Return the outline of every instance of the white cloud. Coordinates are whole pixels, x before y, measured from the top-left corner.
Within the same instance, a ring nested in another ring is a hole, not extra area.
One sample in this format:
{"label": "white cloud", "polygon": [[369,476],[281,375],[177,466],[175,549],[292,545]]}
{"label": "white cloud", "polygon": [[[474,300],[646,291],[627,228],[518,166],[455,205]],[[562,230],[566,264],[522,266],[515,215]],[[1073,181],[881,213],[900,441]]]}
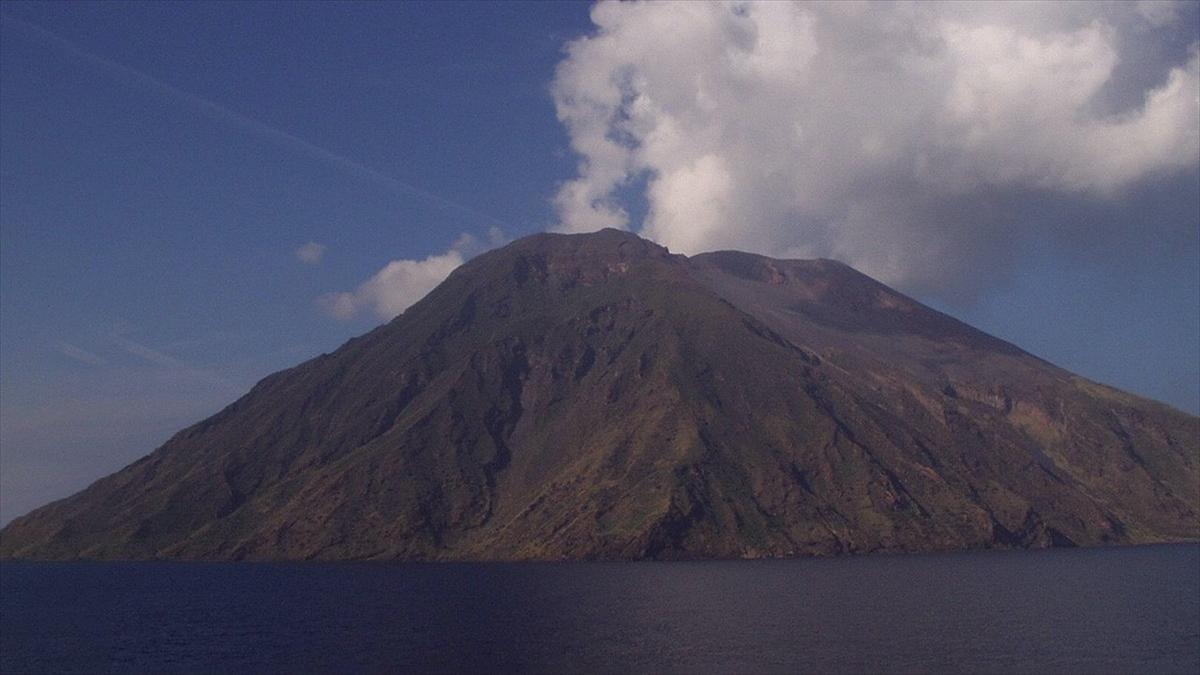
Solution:
{"label": "white cloud", "polygon": [[422,260],[398,260],[390,262],[353,292],[341,292],[322,296],[317,301],[334,317],[341,320],[350,319],[364,309],[372,309],[379,318],[388,319],[398,315],[429,292],[452,271],[464,262],[463,256],[455,249],[442,254],[429,256]]}
{"label": "white cloud", "polygon": [[462,234],[445,253],[432,255],[420,260],[404,259],[391,261],[354,291],[330,293],[317,298],[317,304],[335,319],[348,320],[367,310],[373,311],[379,319],[391,319],[419,300],[440,283],[455,269],[469,258],[489,248],[505,244],[509,239],[496,227],[489,230],[487,242],[482,241],[471,234]]}
{"label": "white cloud", "polygon": [[1179,19],[1179,10],[1182,4],[1179,0],[1138,0],[1135,4],[1136,9],[1150,25],[1157,27],[1169,24]]}
{"label": "white cloud", "polygon": [[326,250],[326,246],[315,242],[309,242],[296,249],[294,253],[297,259],[302,262],[309,265],[315,265],[320,263]]}
{"label": "white cloud", "polygon": [[[1006,206],[1030,191],[1103,201],[1148,178],[1195,168],[1200,162],[1200,59],[1195,48],[1177,61],[1118,71],[1123,47],[1165,30],[1197,36],[1172,5],[1098,3],[684,3],[602,2],[591,10],[596,32],[569,44],[552,86],[557,113],[580,159],[576,177],[562,184],[555,200],[562,231],[588,231],[607,226],[628,227],[684,253],[734,247],[776,255],[835,256],[890,282],[937,293],[967,278],[1004,275],[1019,242],[1038,234],[1007,215]],[[644,177],[648,212],[643,223],[632,223],[623,196]],[[1112,113],[1098,103],[1131,84],[1114,78],[1120,72],[1142,95]]]}

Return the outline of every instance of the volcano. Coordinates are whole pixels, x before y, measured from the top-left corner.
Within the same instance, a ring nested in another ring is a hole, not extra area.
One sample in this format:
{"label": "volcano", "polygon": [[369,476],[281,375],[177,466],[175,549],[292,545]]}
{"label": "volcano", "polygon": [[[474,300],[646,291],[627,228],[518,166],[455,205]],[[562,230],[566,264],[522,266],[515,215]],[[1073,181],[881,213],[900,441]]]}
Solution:
{"label": "volcano", "polygon": [[0,533],[0,557],[43,559],[363,559],[452,560],[749,558],[857,553],[1149,543],[1200,539],[1200,418],[1072,374],[935,310],[832,260],[781,260],[731,251],[684,257],[629,233],[609,230],[584,235],[538,234],[472,259],[400,316],[334,351],[265,378],[225,410],[182,431],[149,455],[78,493],[17,519]]}

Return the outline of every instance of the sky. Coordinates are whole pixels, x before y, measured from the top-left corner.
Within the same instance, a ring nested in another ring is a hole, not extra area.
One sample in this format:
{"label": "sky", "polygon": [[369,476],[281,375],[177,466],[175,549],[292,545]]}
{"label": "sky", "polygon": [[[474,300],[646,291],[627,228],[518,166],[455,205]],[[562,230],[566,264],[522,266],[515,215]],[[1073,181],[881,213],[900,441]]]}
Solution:
{"label": "sky", "polygon": [[75,491],[148,453],[176,431],[232,402],[263,376],[325,352],[399,313],[472,255],[532,232],[624,227],[686,254],[731,247],[781,257],[836,257],[963,320],[1081,375],[1200,413],[1200,4],[1193,3],[920,4],[582,3],[8,3],[0,9],[0,523]]}

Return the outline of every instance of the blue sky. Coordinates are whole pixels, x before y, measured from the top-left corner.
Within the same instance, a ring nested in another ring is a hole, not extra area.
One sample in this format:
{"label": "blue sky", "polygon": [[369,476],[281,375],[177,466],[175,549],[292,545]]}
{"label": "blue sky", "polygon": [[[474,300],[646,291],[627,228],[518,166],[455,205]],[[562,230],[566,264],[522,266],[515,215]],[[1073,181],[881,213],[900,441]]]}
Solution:
{"label": "blue sky", "polygon": [[[653,152],[658,137],[630,126],[617,180],[595,174],[611,154],[575,107],[592,84],[616,72],[633,74],[612,115],[633,124],[646,109],[616,109],[632,100],[656,101],[659,118],[685,103],[657,82],[652,65],[673,63],[671,47],[702,60],[708,17],[680,16],[680,34],[699,41],[647,45],[637,31],[657,19],[636,8],[601,8],[594,23],[586,3],[150,4],[4,3],[0,50],[0,522],[69,493],[147,453],[179,428],[220,409],[266,374],[330,350],[381,321],[376,297],[361,287],[393,261],[409,261],[403,280],[428,270],[427,257],[451,255],[448,264],[499,241],[547,229],[589,229],[597,204],[619,204],[620,224],[684,250],[735,246],[775,255],[836,254],[942,309],[1082,375],[1197,412],[1200,407],[1200,228],[1196,162],[1161,151],[1131,169],[1124,162],[1102,175],[1087,172],[1095,158],[1054,169],[1058,181],[1017,171],[982,179],[918,204],[889,205],[881,230],[860,230],[874,203],[757,198],[767,206],[714,201],[725,222],[694,232],[669,178],[682,176],[713,191],[751,179],[727,167],[746,150],[724,144],[712,116],[695,123],[700,159]],[[1191,87],[1186,55],[1200,32],[1191,9],[1178,18],[1110,17],[1121,59],[1093,104],[1124,120],[1178,69]],[[908,178],[834,163],[819,172],[791,165],[774,173],[815,191],[815,176],[839,176],[819,185],[830,194],[851,185],[904,186]],[[1088,22],[1051,16],[1031,36],[1081,35]],[[857,240],[892,236],[922,243],[919,252],[893,246],[886,260]],[[364,308],[333,316],[328,300],[341,293]],[[572,185],[600,196],[580,209],[567,198]],[[963,15],[956,26],[995,26],[992,18]],[[1012,162],[1021,167],[1046,164],[1032,149]],[[306,263],[295,252],[310,241],[324,247]],[[797,109],[810,129],[822,124],[819,112]],[[778,212],[801,223],[784,233]],[[764,105],[786,88],[762,89]],[[819,17],[818,26],[837,26],[843,18]]]}

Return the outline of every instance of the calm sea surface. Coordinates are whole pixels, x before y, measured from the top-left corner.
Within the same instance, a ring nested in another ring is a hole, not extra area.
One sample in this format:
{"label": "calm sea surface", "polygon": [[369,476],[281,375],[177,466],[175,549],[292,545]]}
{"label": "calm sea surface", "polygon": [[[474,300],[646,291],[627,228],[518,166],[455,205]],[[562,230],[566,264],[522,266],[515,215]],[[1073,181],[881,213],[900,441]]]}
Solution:
{"label": "calm sea surface", "polygon": [[1200,545],[1131,548],[868,557],[847,559],[686,563],[445,564],[1,563],[0,573],[0,671],[177,672],[583,671],[588,672],[959,672],[1200,673]]}

